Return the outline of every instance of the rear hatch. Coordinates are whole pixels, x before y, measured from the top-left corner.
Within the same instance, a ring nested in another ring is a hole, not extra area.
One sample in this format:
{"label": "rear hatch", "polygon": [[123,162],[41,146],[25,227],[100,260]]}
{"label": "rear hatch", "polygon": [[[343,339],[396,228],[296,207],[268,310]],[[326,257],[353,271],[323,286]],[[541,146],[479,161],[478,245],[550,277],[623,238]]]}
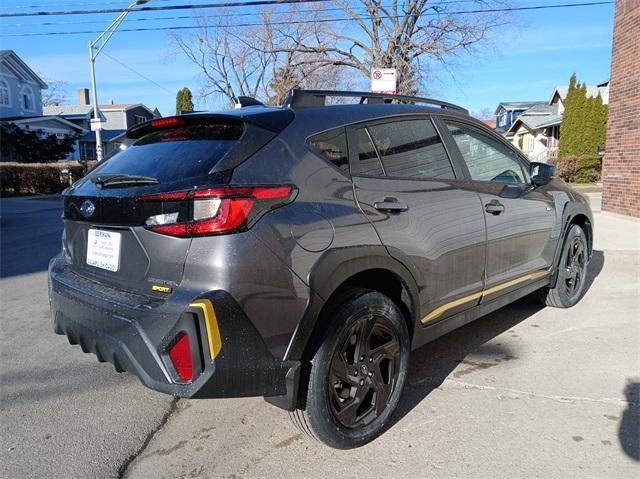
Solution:
{"label": "rear hatch", "polygon": [[240,118],[211,116],[165,118],[135,127],[127,133],[133,144],[106,160],[68,190],[64,196],[64,225],[63,244],[75,273],[104,285],[138,294],[164,296],[181,282],[186,258],[192,238],[159,234],[151,230],[152,225],[181,222],[193,214],[191,203],[185,193],[203,188],[221,187],[229,182],[231,168],[274,137],[275,133],[248,123]]}

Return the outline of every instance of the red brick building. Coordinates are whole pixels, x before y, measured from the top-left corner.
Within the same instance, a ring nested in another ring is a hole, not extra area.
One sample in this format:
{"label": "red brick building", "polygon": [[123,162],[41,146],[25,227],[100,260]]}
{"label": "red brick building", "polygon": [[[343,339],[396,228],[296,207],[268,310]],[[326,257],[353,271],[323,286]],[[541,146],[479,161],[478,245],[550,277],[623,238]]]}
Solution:
{"label": "red brick building", "polygon": [[640,217],[640,0],[616,0],[615,14],[607,134],[602,176],[603,184],[602,210]]}

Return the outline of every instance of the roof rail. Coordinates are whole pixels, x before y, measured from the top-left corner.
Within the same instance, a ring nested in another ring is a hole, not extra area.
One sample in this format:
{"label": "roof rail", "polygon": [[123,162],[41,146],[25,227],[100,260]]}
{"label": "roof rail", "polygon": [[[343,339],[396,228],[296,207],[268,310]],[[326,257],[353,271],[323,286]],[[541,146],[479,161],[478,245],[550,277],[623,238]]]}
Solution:
{"label": "roof rail", "polygon": [[252,97],[244,96],[239,96],[234,99],[235,108],[238,109],[251,106],[266,106],[261,102]]}
{"label": "roof rail", "polygon": [[292,109],[301,108],[326,106],[326,97],[347,97],[360,98],[360,104],[375,104],[390,103],[394,101],[405,103],[419,103],[428,104],[440,107],[444,109],[449,109],[463,112],[468,114],[468,110],[454,104],[438,100],[428,98],[412,96],[365,92],[351,91],[313,90],[291,89],[285,102],[284,106]]}

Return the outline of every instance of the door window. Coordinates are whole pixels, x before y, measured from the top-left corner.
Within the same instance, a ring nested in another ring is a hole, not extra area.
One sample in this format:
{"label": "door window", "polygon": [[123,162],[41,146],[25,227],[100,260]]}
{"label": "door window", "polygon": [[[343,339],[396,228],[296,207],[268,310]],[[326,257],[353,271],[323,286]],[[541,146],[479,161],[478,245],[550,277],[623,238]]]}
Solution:
{"label": "door window", "polygon": [[445,149],[431,121],[427,119],[398,121],[392,123],[378,124],[368,128],[380,156],[386,175],[390,177],[407,178],[420,178],[454,179],[454,174]]}
{"label": "door window", "polygon": [[446,123],[454,139],[467,166],[472,179],[479,181],[487,181],[513,184],[526,183],[528,179],[518,155],[500,142],[472,128],[453,123]]}
{"label": "door window", "polygon": [[384,171],[377,153],[366,128],[358,128],[353,135],[354,149],[356,156],[356,161],[358,174],[361,176],[384,176]]}
{"label": "door window", "polygon": [[427,119],[404,120],[378,124],[356,130],[354,139],[360,175],[369,175],[417,179],[454,179],[454,173],[446,151],[431,121]]}

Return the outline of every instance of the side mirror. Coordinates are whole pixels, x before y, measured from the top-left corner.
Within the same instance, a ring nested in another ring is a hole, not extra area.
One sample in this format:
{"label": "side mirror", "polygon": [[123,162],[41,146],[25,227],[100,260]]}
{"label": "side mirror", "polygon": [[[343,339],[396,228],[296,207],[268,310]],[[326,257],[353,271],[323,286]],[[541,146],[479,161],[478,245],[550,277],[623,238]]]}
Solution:
{"label": "side mirror", "polygon": [[554,166],[544,163],[536,162],[530,163],[530,171],[531,181],[533,186],[537,187],[542,186],[548,184],[555,175],[555,170]]}

